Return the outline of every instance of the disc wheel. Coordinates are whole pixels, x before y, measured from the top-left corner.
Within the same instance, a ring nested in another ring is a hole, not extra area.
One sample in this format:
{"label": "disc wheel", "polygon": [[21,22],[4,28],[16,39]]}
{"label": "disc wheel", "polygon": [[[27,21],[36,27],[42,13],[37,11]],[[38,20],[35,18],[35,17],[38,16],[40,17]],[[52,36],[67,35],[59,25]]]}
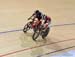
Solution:
{"label": "disc wheel", "polygon": [[46,30],[41,32],[43,40],[45,37],[47,37],[47,36],[49,32],[50,28],[48,27]]}

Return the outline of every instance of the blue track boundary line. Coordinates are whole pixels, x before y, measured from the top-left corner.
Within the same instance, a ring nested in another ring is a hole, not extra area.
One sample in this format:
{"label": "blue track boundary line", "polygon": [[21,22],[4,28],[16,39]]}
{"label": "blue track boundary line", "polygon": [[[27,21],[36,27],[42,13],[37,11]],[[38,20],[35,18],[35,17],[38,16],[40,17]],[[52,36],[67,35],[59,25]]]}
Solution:
{"label": "blue track boundary line", "polygon": [[[12,32],[16,32],[24,30],[22,29],[16,29],[18,30],[14,29],[16,30],[11,30],[0,32],[0,34],[1,34]],[[65,24],[53,25],[50,27],[55,27],[62,26],[71,25],[75,25],[75,23],[67,23],[69,24]]]}
{"label": "blue track boundary line", "polygon": [[72,47],[68,47],[61,49],[54,51],[47,53],[40,55],[36,56],[38,57],[41,57],[52,54],[58,52],[69,49],[74,48],[75,48],[75,46],[70,46]]}

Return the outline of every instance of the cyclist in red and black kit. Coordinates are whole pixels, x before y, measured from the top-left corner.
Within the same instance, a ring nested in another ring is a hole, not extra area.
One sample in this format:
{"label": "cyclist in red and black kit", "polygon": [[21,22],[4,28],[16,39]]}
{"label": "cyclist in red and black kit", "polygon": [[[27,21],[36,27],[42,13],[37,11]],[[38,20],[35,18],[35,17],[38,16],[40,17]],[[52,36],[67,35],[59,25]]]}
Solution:
{"label": "cyclist in red and black kit", "polygon": [[50,27],[51,21],[51,17],[47,16],[48,15],[43,15],[44,24],[43,22],[43,24],[45,29],[48,27]]}
{"label": "cyclist in red and black kit", "polygon": [[[36,20],[37,22],[37,24],[35,25],[39,26],[41,25],[42,21],[41,21],[43,14],[38,10],[36,10],[29,19],[31,19],[32,17],[34,24]],[[32,25],[34,28],[35,24]]]}

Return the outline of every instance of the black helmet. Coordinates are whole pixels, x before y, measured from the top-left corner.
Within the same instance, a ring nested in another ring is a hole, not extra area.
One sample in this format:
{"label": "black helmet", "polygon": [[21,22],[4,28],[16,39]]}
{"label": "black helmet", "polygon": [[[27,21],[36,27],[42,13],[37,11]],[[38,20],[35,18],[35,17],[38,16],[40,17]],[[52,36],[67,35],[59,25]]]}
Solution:
{"label": "black helmet", "polygon": [[35,13],[38,13],[39,11],[40,10],[36,10]]}

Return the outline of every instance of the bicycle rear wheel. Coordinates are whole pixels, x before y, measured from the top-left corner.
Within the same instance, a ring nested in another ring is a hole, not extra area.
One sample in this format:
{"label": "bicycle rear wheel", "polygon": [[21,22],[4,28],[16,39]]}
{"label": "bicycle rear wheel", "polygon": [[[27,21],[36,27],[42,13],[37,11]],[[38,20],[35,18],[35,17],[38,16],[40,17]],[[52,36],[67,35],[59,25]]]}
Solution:
{"label": "bicycle rear wheel", "polygon": [[32,36],[32,39],[36,41],[36,40],[39,36],[40,35],[40,31],[36,28],[35,27],[34,32]]}

